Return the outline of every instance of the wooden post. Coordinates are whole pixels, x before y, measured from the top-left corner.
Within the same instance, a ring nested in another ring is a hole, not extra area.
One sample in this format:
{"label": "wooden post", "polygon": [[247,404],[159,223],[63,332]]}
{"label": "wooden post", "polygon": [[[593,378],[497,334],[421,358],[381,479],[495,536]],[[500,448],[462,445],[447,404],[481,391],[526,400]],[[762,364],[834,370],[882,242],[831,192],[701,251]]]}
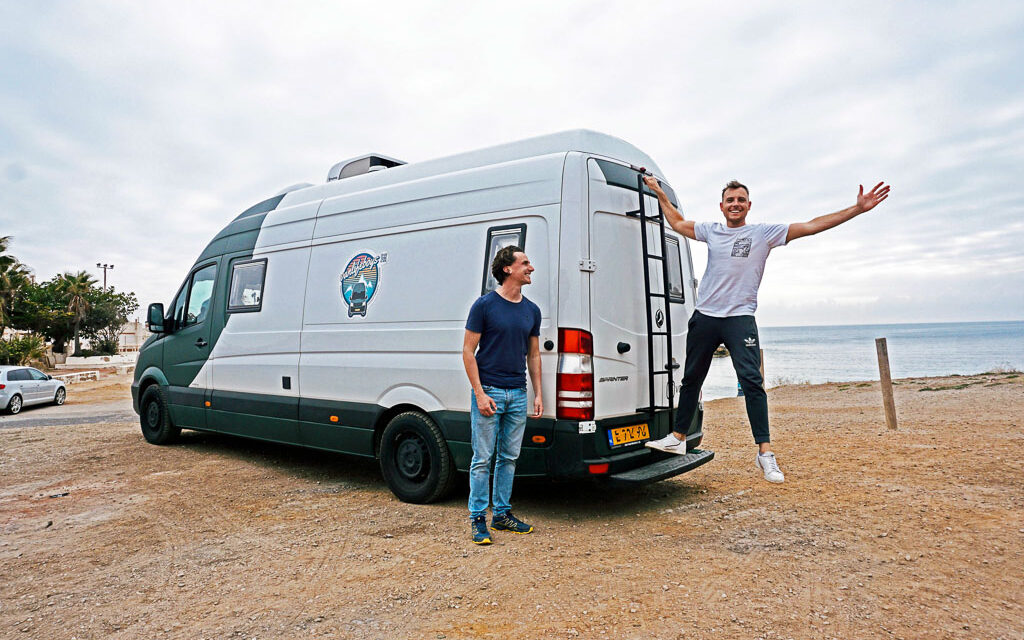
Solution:
{"label": "wooden post", "polygon": [[881,388],[887,426],[891,430],[897,429],[897,422],[893,388],[891,377],[888,355],[886,338],[876,338],[876,347],[880,376]]}

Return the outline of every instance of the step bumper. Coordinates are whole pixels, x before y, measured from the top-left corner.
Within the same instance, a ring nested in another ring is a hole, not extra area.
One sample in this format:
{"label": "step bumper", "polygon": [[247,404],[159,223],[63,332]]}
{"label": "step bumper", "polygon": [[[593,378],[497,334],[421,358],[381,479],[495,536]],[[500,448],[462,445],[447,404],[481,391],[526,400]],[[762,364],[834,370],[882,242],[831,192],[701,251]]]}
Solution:
{"label": "step bumper", "polygon": [[694,449],[684,455],[678,455],[670,454],[670,457],[650,464],[614,474],[604,477],[603,481],[612,485],[626,486],[652,483],[678,475],[694,469],[714,459],[714,451]]}

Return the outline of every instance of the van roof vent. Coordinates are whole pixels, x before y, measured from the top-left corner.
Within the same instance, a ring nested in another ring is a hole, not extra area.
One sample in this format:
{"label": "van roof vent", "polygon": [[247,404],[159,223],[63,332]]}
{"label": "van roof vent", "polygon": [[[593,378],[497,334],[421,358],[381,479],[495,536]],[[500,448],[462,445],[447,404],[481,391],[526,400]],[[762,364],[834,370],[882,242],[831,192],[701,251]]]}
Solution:
{"label": "van roof vent", "polygon": [[406,164],[406,162],[379,154],[372,154],[361,156],[342,161],[332,166],[328,174],[327,181],[337,180]]}

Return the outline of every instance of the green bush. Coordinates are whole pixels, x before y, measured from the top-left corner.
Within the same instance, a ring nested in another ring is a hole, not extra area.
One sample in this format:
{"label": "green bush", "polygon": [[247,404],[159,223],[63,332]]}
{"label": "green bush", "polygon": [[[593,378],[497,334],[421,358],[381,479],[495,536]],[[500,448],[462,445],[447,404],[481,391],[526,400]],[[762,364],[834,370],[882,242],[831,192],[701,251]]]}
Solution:
{"label": "green bush", "polygon": [[103,338],[98,340],[94,340],[92,344],[97,355],[117,355],[119,351],[118,339]]}
{"label": "green bush", "polygon": [[8,365],[27,365],[30,361],[42,359],[47,351],[43,337],[31,334],[21,336],[15,336],[6,341],[0,339],[0,363]]}

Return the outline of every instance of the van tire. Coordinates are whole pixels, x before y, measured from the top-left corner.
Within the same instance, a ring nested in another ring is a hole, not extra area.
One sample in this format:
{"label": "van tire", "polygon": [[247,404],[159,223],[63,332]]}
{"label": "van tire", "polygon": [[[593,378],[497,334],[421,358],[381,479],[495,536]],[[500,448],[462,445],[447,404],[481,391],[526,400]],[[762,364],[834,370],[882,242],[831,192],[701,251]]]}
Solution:
{"label": "van tire", "polygon": [[420,412],[404,412],[391,419],[381,437],[379,458],[382,473],[390,489],[401,501],[418,504],[433,503],[445,496],[451,488],[455,473],[453,461],[445,440],[439,428],[430,418]]}
{"label": "van tire", "polygon": [[140,419],[141,429],[144,437],[149,443],[160,445],[172,443],[181,434],[181,429],[173,425],[168,411],[166,397],[162,388],[157,384],[153,384],[144,391],[140,403]]}

